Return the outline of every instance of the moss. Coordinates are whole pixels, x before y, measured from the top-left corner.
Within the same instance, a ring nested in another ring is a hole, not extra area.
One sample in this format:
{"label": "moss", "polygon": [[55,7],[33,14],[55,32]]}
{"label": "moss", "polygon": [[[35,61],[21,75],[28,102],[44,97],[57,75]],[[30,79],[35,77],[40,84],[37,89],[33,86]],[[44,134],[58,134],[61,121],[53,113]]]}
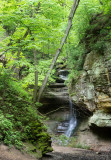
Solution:
{"label": "moss", "polygon": [[48,152],[51,152],[52,151],[51,142],[51,138],[48,133],[42,132],[43,133],[39,134],[40,137],[38,141],[38,145],[39,149],[43,152],[41,153],[44,154]]}
{"label": "moss", "polygon": [[51,139],[50,135],[46,132],[46,130],[40,122],[36,120],[35,122],[34,120],[34,122],[30,124],[30,130],[27,132],[28,138],[37,148],[38,149],[43,153],[41,154],[44,154],[48,152],[51,152],[52,150],[51,143]]}

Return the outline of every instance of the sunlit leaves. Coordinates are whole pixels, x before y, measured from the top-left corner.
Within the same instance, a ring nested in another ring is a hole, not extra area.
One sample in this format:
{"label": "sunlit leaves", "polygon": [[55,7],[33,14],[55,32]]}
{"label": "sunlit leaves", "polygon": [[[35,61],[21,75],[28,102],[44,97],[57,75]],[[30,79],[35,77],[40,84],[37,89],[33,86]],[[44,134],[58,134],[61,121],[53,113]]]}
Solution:
{"label": "sunlit leaves", "polygon": [[[0,0],[1,7],[0,14],[0,18],[1,24],[0,29],[0,33],[4,36],[4,29],[7,33],[7,37],[4,40],[2,39],[0,46],[2,52],[6,55],[8,62],[7,67],[11,67],[15,64],[16,67],[21,67],[26,64],[27,67],[31,63],[27,59],[28,56],[33,66],[32,60],[33,56],[33,49],[35,49],[39,63],[38,69],[40,77],[39,75],[40,84],[46,72],[44,68],[48,68],[47,62],[45,60],[42,65],[42,60],[45,56],[46,59],[52,58],[56,51],[59,45],[61,38],[62,38],[67,25],[68,16],[73,2],[73,0],[16,0]],[[74,50],[74,46],[76,46],[84,35],[85,31],[89,25],[91,19],[95,14],[100,13],[104,9],[106,13],[108,9],[108,5],[110,5],[110,0],[101,0],[103,3],[103,7],[98,0],[81,0],[73,21],[72,29],[71,30],[66,43],[63,49],[64,56],[73,54]],[[42,66],[44,67],[39,67]]]}
{"label": "sunlit leaves", "polygon": [[22,39],[25,34],[27,30],[27,28],[21,27],[17,28],[16,29],[16,30],[13,35],[12,38],[12,40],[16,42],[18,39]]}
{"label": "sunlit leaves", "polygon": [[[41,86],[42,82],[44,79],[46,74],[49,69],[49,67],[51,63],[52,59],[50,60],[41,60],[38,62],[38,66],[37,69],[38,67],[39,78],[38,76],[39,79],[38,86]],[[35,80],[34,76],[35,78],[34,71],[34,66],[30,66],[29,70],[29,74],[25,77],[23,78],[21,82],[22,82],[22,85],[23,87],[28,89],[29,86],[34,86]],[[51,76],[49,79],[49,82],[54,82],[54,80]],[[56,73],[55,72],[55,70],[53,70],[52,74]],[[31,92],[30,88],[29,89]]]}
{"label": "sunlit leaves", "polygon": [[111,16],[111,1],[109,0],[102,0],[102,5],[103,3],[102,7],[105,13],[106,14],[110,14]]}

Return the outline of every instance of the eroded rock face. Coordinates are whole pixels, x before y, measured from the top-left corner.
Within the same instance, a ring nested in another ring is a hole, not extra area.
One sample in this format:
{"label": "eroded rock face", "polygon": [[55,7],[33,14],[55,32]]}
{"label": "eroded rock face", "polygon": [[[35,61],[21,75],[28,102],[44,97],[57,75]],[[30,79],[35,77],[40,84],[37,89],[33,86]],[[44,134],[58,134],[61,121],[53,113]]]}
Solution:
{"label": "eroded rock face", "polygon": [[110,85],[111,81],[111,60],[109,60],[107,61],[108,54],[110,54],[111,53],[107,52],[107,55],[97,55],[99,54],[93,51],[88,54],[85,61],[83,70],[76,84],[75,85],[73,90],[75,93],[72,97],[73,101],[80,106],[82,105],[92,112],[99,108],[106,110],[109,112],[111,111],[111,89]]}
{"label": "eroded rock face", "polygon": [[111,127],[111,114],[107,113],[102,112],[104,111],[99,110],[95,112],[93,116],[89,119],[89,126],[91,126],[95,125],[97,127]]}
{"label": "eroded rock face", "polygon": [[[96,126],[100,127],[102,126],[111,127],[111,76],[111,41],[107,38],[110,30],[107,30],[108,25],[110,25],[110,19],[108,22],[108,16],[107,18],[103,17],[104,21],[104,23],[102,23],[102,16],[99,17],[99,18],[101,25],[98,25],[98,29],[99,29],[95,35],[94,33],[96,29],[97,28],[94,28],[88,32],[90,38],[87,38],[87,34],[84,39],[86,46],[87,53],[85,57],[84,62],[83,69],[80,75],[76,81],[73,78],[72,83],[70,89],[70,94],[71,92],[73,102],[77,105],[81,107],[81,106],[88,109],[89,111],[94,112],[95,112],[93,116],[90,120],[89,122],[90,124],[94,123]],[[100,42],[102,43],[101,50],[98,45]],[[94,37],[95,41],[92,41]],[[96,45],[96,48],[92,47]],[[93,22],[95,24],[96,22],[97,21]],[[105,118],[103,120],[102,116],[103,117]],[[99,110],[101,111],[96,111]]]}

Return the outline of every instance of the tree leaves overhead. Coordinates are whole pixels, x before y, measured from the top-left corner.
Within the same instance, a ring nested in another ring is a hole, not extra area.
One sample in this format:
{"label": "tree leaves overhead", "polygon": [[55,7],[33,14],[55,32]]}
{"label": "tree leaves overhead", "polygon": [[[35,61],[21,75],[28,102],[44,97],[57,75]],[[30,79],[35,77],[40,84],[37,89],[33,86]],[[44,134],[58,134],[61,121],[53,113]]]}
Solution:
{"label": "tree leaves overhead", "polygon": [[[33,53],[32,50],[34,47],[37,52],[38,61],[45,61],[52,58],[56,51],[66,28],[68,17],[73,0],[20,0],[0,0],[0,36],[1,34],[0,41],[0,52],[5,55],[8,60],[12,60],[13,62],[12,57],[18,61],[23,60],[24,62],[24,57],[20,57],[19,52],[23,54],[27,62],[30,58],[32,64]],[[73,54],[75,48],[80,41],[84,35],[85,31],[89,25],[91,18],[96,14],[105,11],[105,13],[109,13],[110,0],[81,0],[78,8],[74,18],[72,28],[62,52],[63,52],[63,56],[69,55]],[[24,64],[22,63],[20,62],[20,64]],[[10,59],[9,57],[10,54]],[[27,59],[28,56],[28,60]]]}
{"label": "tree leaves overhead", "polygon": [[[2,27],[5,28],[9,36],[10,34],[11,36],[12,45],[19,42],[17,41],[18,39],[20,44],[21,42],[21,46],[25,44],[27,45],[27,40],[28,38],[31,40],[30,36],[25,37],[25,39],[23,39],[24,32],[28,29],[32,36],[35,40],[36,45],[38,44],[39,51],[41,48],[42,50],[43,45],[45,45],[44,47],[47,53],[47,45],[49,41],[52,43],[58,43],[58,38],[61,39],[62,32],[60,35],[61,29],[61,24],[63,21],[64,14],[63,13],[63,6],[62,6],[55,0],[45,0],[47,1],[41,0],[38,1],[32,0],[23,1],[25,0],[18,1],[16,0],[11,0],[9,1],[5,1],[1,2],[2,13],[1,14],[0,19],[2,23]],[[25,41],[26,39],[26,43],[22,43],[23,40]],[[50,49],[52,50],[52,45],[50,45]],[[30,42],[30,46],[31,46],[31,42],[29,41]],[[41,46],[40,48],[40,44],[41,42]]]}

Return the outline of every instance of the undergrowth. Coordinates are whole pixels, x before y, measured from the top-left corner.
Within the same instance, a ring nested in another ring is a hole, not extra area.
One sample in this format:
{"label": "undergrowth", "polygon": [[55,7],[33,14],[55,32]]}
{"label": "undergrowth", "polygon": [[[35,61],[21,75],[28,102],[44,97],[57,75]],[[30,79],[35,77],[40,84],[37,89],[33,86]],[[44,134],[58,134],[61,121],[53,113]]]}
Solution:
{"label": "undergrowth", "polygon": [[43,125],[42,121],[43,117],[38,113],[37,108],[38,108],[40,104],[39,103],[33,104],[32,104],[30,95],[20,86],[18,84],[11,75],[9,69],[3,69],[2,67],[0,75],[0,124],[0,142],[5,144],[11,147],[13,144],[17,149],[22,149],[23,145],[23,143],[28,141],[34,145],[36,146],[36,148],[42,152],[42,154],[46,153],[47,151],[51,151],[51,144],[50,137],[46,131],[46,127]]}
{"label": "undergrowth", "polygon": [[71,137],[69,141],[68,146],[69,146],[73,148],[78,148],[85,149],[89,150],[90,148],[91,147],[85,144],[82,144],[78,142],[77,143],[77,138],[75,137]]}
{"label": "undergrowth", "polygon": [[62,134],[57,136],[53,135],[52,136],[52,141],[56,144],[60,146],[64,146],[74,148],[78,148],[85,149],[89,150],[90,148],[91,147],[85,144],[82,144],[78,142],[76,137],[67,137],[66,135]]}
{"label": "undergrowth", "polygon": [[68,81],[66,83],[69,87],[72,85],[74,86],[76,82],[77,82],[81,72],[83,71],[84,67],[84,63],[86,58],[89,53],[93,51],[95,53],[96,53],[101,56],[104,56],[105,52],[106,51],[108,47],[107,47],[110,40],[111,34],[111,27],[110,14],[105,15],[102,13],[100,13],[96,15],[90,20],[90,24],[87,28],[84,34],[84,36],[80,41],[78,45],[72,47],[71,49],[71,53],[69,58],[68,59],[68,66],[70,69],[71,70],[68,77]]}

